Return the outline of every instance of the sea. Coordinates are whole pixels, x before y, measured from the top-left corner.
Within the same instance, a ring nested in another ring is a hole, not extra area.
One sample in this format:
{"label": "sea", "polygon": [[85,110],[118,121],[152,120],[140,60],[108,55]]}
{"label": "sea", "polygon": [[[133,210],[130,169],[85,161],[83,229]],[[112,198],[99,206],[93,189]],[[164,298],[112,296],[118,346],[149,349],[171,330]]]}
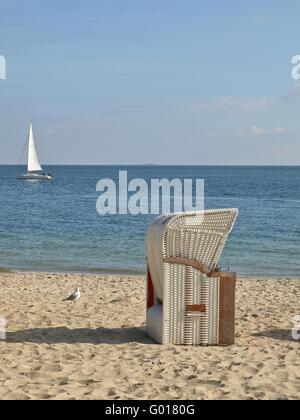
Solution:
{"label": "sea", "polygon": [[139,275],[145,273],[145,232],[155,214],[111,214],[101,215],[97,210],[97,201],[101,193],[95,188],[100,179],[111,179],[117,185],[120,171],[127,171],[128,181],[138,178],[150,185],[152,179],[204,179],[204,209],[239,208],[239,214],[234,227],[230,234],[219,263],[222,270],[236,271],[240,276],[283,277],[300,277],[300,167],[268,166],[159,166],[153,165],[131,166],[46,166],[45,171],[53,174],[53,180],[30,182],[16,179],[17,174],[27,173],[25,166],[1,165],[0,170],[0,268],[33,272],[70,273],[107,273]]}

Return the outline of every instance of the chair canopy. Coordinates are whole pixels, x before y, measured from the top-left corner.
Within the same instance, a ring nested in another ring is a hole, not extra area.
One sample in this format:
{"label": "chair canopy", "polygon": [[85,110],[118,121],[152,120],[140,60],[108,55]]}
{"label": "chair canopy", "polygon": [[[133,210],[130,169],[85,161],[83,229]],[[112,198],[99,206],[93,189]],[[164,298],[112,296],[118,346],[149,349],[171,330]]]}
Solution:
{"label": "chair canopy", "polygon": [[167,258],[176,258],[180,257],[199,262],[212,271],[216,268],[221,254],[228,236],[232,229],[236,218],[238,214],[238,209],[218,209],[193,212],[167,214],[157,217],[149,226],[146,235],[146,248],[147,260],[156,296],[163,301],[164,285],[164,271],[165,267],[164,260]]}

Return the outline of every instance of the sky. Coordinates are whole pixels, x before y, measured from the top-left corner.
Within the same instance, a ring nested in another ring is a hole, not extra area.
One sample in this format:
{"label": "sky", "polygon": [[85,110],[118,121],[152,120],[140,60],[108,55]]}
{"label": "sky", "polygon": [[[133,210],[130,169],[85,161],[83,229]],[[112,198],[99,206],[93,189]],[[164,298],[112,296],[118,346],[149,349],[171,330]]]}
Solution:
{"label": "sky", "polygon": [[0,55],[6,60],[6,79],[0,80],[0,164],[17,164],[27,136],[29,121],[32,121],[40,158],[43,164],[143,164],[147,163],[177,165],[300,165],[300,82],[292,79],[292,57],[300,54],[300,0],[266,0],[262,1],[218,0],[86,0],[0,0]]}

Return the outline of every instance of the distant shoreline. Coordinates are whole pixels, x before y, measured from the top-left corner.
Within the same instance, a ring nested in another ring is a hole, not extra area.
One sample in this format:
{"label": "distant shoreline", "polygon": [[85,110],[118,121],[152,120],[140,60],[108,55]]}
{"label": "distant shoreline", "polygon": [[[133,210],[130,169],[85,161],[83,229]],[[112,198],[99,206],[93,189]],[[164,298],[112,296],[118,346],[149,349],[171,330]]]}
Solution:
{"label": "distant shoreline", "polygon": [[[243,165],[235,164],[197,164],[199,165],[193,164],[161,164],[157,163],[149,164],[115,164],[75,164],[77,163],[71,164],[60,164],[44,163],[43,166],[62,167],[66,166],[69,167],[130,167],[148,167],[146,166],[153,167],[218,167],[223,168],[221,167],[253,168],[257,167],[262,168],[268,168],[266,167],[275,168],[299,168],[300,165],[282,165],[278,164],[278,165],[248,164]],[[0,162],[0,166],[23,167],[27,164],[21,164],[9,163],[5,164]]]}

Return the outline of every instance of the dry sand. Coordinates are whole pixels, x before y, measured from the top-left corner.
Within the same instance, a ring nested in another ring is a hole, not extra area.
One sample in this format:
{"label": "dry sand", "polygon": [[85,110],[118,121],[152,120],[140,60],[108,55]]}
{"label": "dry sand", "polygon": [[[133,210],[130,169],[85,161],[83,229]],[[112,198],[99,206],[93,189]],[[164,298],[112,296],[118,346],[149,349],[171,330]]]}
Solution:
{"label": "dry sand", "polygon": [[[236,343],[233,347],[192,347],[156,344],[145,334],[145,277],[63,274],[0,273],[0,316],[5,317],[7,324],[7,336],[5,341],[0,341],[0,399],[261,399],[300,399],[300,341],[292,340],[291,331],[293,326],[291,319],[300,312],[299,291],[300,279],[239,279],[237,288]],[[78,303],[62,302],[63,298],[69,295],[77,284],[82,287],[82,297]]]}

